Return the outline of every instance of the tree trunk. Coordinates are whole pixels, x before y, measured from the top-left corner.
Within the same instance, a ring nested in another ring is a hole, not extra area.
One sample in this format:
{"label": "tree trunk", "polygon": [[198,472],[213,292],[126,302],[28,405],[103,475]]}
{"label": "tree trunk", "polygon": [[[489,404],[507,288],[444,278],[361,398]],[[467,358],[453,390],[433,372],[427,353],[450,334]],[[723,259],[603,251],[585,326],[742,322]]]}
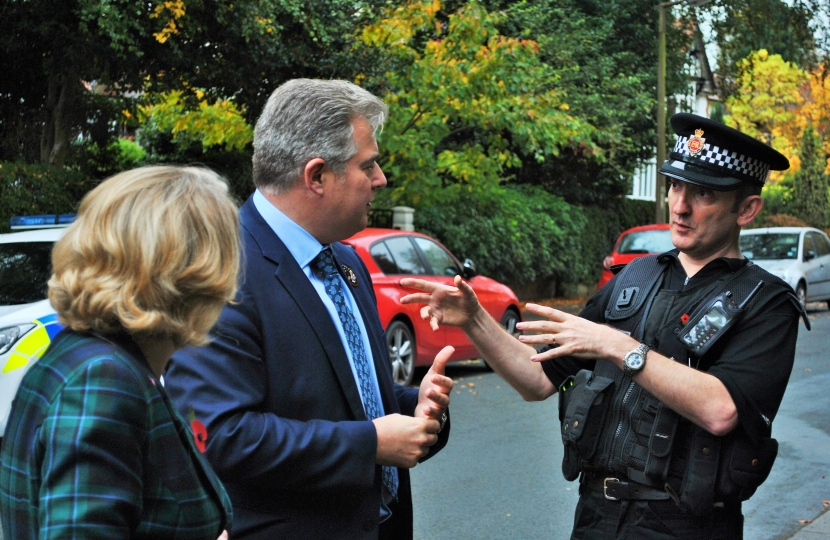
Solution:
{"label": "tree trunk", "polygon": [[71,123],[70,118],[76,105],[80,89],[80,81],[74,78],[55,74],[51,74],[49,80],[47,100],[45,104],[46,112],[46,117],[41,138],[41,162],[50,165],[63,165],[68,154],[71,132]]}

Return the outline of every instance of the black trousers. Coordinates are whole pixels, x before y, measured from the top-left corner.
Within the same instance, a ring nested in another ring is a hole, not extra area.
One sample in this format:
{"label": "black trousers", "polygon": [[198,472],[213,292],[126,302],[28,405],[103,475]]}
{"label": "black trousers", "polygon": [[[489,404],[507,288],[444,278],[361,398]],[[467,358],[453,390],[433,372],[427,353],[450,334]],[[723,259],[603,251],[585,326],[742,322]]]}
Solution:
{"label": "black trousers", "polygon": [[572,536],[570,540],[743,540],[743,517],[740,507],[716,508],[709,516],[692,516],[684,512],[671,500],[659,501],[624,500],[616,501],[606,500],[603,494],[581,486],[579,502],[576,509]]}

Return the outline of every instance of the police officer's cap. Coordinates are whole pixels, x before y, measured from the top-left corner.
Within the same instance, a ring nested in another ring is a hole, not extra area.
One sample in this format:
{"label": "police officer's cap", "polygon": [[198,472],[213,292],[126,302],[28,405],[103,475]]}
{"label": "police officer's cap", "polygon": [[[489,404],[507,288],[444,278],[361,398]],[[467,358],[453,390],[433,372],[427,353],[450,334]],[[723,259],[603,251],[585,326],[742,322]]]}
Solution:
{"label": "police officer's cap", "polygon": [[672,127],[678,136],[676,144],[668,159],[660,168],[659,172],[666,176],[686,182],[724,191],[737,189],[743,181],[763,186],[770,170],[785,170],[789,168],[789,162],[787,158],[769,146],[743,133],[718,122],[688,113],[673,114],[670,120]]}

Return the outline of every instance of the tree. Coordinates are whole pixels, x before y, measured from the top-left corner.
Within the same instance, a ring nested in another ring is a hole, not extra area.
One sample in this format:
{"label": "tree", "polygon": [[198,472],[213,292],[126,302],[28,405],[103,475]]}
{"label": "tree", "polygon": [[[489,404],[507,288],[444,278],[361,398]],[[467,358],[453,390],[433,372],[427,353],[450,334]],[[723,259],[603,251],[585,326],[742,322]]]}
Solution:
{"label": "tree", "polygon": [[[765,142],[789,158],[793,171],[799,168],[799,160],[797,148],[801,133],[798,111],[804,100],[800,90],[807,81],[807,74],[795,65],[786,61],[779,55],[771,55],[763,49],[749,55],[738,64],[739,70],[735,93],[726,100],[726,107],[728,114],[723,118],[726,124],[750,136]],[[787,173],[777,172],[770,177],[774,181],[779,180]]]}
{"label": "tree", "polygon": [[361,38],[369,53],[380,59],[379,69],[369,75],[365,82],[382,94],[390,108],[390,118],[381,136],[384,166],[392,188],[386,191],[392,201],[420,205],[439,198],[452,197],[460,191],[486,190],[504,180],[505,170],[522,167],[521,155],[540,162],[569,151],[593,160],[602,160],[604,155],[594,142],[596,131],[588,122],[572,115],[558,90],[555,74],[540,61],[538,44],[530,40],[503,36],[496,26],[503,15],[490,13],[477,3],[469,3],[450,15],[441,13],[441,2],[437,1],[408,1],[363,30]]}
{"label": "tree", "polygon": [[811,125],[804,130],[799,151],[801,166],[794,176],[793,197],[793,204],[796,215],[810,226],[823,229],[828,226],[828,178],[825,172],[826,163],[820,141]]}
{"label": "tree", "polygon": [[[571,114],[585,119],[597,128],[597,145],[606,151],[604,161],[590,160],[579,154],[565,153],[541,163],[524,160],[522,170],[513,171],[518,182],[537,184],[578,204],[611,204],[629,191],[631,185],[626,182],[641,163],[653,157],[656,143],[656,85],[658,44],[656,3],[651,0],[636,0],[614,4],[610,10],[608,3],[594,0],[535,0],[522,2],[493,2],[506,10],[507,16],[502,24],[507,35],[518,35],[539,41],[541,60],[553,69],[557,77],[557,89],[569,104]],[[667,24],[667,95],[684,93],[689,85],[683,68],[688,63],[690,22],[687,11],[675,10],[676,24]]]}
{"label": "tree", "polygon": [[784,61],[806,68],[814,66],[818,60],[821,48],[815,36],[827,31],[817,32],[826,19],[828,6],[823,0],[716,0],[707,11],[710,16],[719,53],[717,62],[719,79],[725,97],[731,96],[735,91],[741,69],[740,62],[752,53],[764,49],[771,55],[779,55]]}
{"label": "tree", "polygon": [[[227,151],[244,150],[253,139],[253,128],[245,121],[242,110],[231,100],[216,100],[212,103],[207,100],[204,91],[196,88],[189,97],[182,90],[174,90],[166,93],[150,96],[149,103],[138,108],[140,122],[148,129],[170,132],[174,141],[179,140],[186,144],[193,142],[199,142],[204,150],[214,146],[223,146]],[[188,101],[196,101],[189,105]]]}
{"label": "tree", "polygon": [[272,90],[287,78],[298,76],[341,76],[351,68],[343,58],[353,39],[354,30],[372,15],[374,6],[384,1],[338,0],[239,0],[232,3],[215,0],[150,0],[138,3],[127,0],[8,0],[0,4],[0,67],[5,75],[0,80],[0,159],[23,159],[56,164],[64,163],[79,135],[106,147],[107,140],[117,136],[123,110],[133,110],[136,105],[127,97],[142,93],[148,83],[157,93],[194,87],[203,89],[211,100],[235,98],[251,122]]}

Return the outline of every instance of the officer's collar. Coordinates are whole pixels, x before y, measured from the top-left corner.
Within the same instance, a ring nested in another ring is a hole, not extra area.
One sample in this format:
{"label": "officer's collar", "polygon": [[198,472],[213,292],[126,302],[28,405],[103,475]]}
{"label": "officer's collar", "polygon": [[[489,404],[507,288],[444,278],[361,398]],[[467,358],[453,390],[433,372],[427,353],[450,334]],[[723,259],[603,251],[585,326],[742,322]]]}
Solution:
{"label": "officer's collar", "polygon": [[[701,270],[707,269],[711,266],[716,267],[720,265],[725,265],[730,272],[734,272],[738,270],[748,263],[748,259],[744,258],[739,258],[719,257],[706,264]],[[676,248],[658,256],[658,260],[662,263],[674,262],[675,261],[680,265],[679,256],[679,250]]]}
{"label": "officer's collar", "polygon": [[[695,275],[688,279],[687,286],[692,287],[702,279],[708,279],[710,276],[719,274],[724,270],[733,273],[747,264],[749,260],[745,258],[739,258],[719,257],[711,261],[698,271]],[[670,264],[678,271],[685,275],[685,270],[679,260],[679,250],[676,248],[658,256],[658,261],[665,264]]]}

